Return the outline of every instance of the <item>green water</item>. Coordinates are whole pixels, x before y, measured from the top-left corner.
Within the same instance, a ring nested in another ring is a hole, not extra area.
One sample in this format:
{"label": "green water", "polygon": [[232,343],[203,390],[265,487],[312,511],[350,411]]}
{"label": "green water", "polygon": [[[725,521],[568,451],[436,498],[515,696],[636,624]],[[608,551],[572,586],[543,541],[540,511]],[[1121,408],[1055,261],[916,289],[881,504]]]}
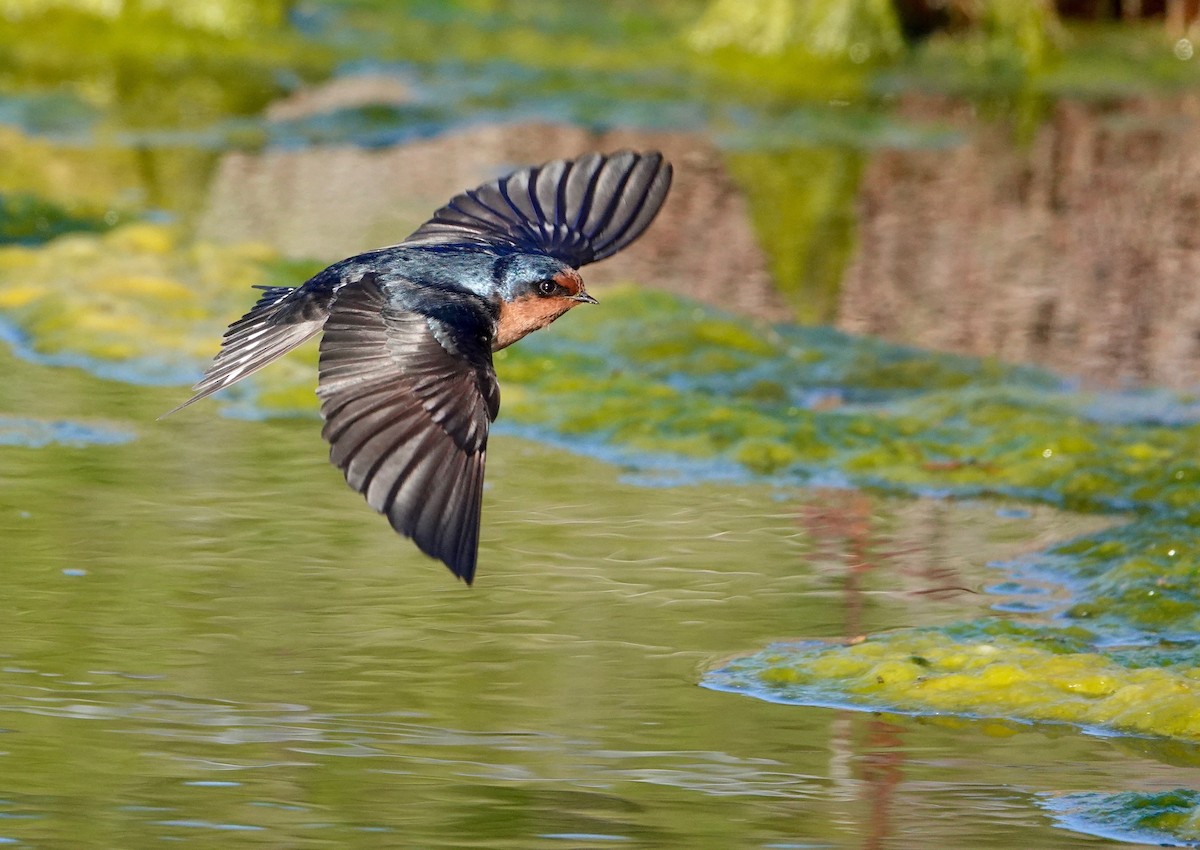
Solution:
{"label": "green water", "polygon": [[78,421],[135,439],[98,445],[0,446],[0,534],[5,542],[0,638],[0,840],[28,847],[273,846],[300,847],[858,847],[884,835],[906,847],[937,837],[943,846],[1028,847],[1092,846],[1053,827],[1035,805],[1036,794],[1069,790],[1105,791],[1181,785],[1191,773],[1139,754],[1137,744],[991,723],[916,721],[752,701],[698,687],[699,675],[726,655],[789,636],[835,637],[982,615],[998,597],[962,591],[999,577],[988,565],[1053,537],[1095,529],[1099,521],[1035,509],[1027,515],[988,504],[883,499],[855,493],[712,484],[654,489],[622,483],[618,468],[509,437],[493,441],[479,581],[468,590],[389,531],[329,467],[313,419],[245,421],[217,417],[212,404],[156,423],[180,392],[101,381],[74,369],[36,366],[4,355],[0,404],[43,421]]}

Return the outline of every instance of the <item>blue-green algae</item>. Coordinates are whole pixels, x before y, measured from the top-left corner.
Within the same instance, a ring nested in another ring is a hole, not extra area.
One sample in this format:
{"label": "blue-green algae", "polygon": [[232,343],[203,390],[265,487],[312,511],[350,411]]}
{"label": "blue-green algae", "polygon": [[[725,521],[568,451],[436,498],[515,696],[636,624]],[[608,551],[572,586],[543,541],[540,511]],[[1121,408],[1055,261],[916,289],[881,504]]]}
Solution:
{"label": "blue-green algae", "polygon": [[1157,793],[1149,792],[1098,793],[1086,792],[1042,797],[1041,805],[1053,814],[1059,825],[1074,831],[1119,841],[1168,847],[1200,847],[1200,792],[1189,789],[1176,789]]}

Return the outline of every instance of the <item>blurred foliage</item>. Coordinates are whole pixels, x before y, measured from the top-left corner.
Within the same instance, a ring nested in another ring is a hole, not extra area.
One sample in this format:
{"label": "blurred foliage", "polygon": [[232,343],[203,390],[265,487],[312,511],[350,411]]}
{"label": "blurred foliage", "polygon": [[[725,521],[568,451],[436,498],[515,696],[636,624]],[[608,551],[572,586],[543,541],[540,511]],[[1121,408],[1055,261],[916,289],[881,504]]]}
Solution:
{"label": "blurred foliage", "polygon": [[858,150],[828,146],[779,152],[731,152],[726,158],[731,173],[747,196],[755,229],[771,264],[771,271],[777,288],[794,308],[797,320],[807,323],[832,323],[835,317],[842,274],[853,247],[858,182],[865,158]]}
{"label": "blurred foliage", "polygon": [[1074,24],[1066,31],[1064,55],[1047,69],[1039,84],[1044,92],[1056,96],[1101,98],[1142,95],[1150,89],[1178,90],[1196,87],[1200,80],[1197,58],[1183,58],[1175,52],[1176,43],[1165,36],[1161,25],[1149,22],[1112,26]]}
{"label": "blurred foliage", "polygon": [[125,127],[197,127],[223,116],[256,112],[281,92],[284,78],[317,79],[332,71],[333,53],[285,26],[288,4],[281,0],[181,0],[0,0],[0,13],[7,21],[0,31],[0,91],[29,91],[59,87],[102,112],[110,124]]}
{"label": "blurred foliage", "polygon": [[755,54],[779,54],[789,47],[798,46],[815,56],[841,58],[861,63],[873,58],[895,56],[901,51],[903,44],[899,20],[891,0],[712,0],[704,15],[688,34],[689,44],[700,51],[732,46]]}
{"label": "blurred foliage", "polygon": [[0,0],[0,14],[11,22],[37,18],[52,12],[71,11],[87,14],[100,19],[134,21],[158,17],[163,17],[184,28],[207,31],[230,37],[244,36],[263,26],[276,27],[283,23],[286,11],[291,4],[285,0]]}
{"label": "blurred foliage", "polygon": [[[712,0],[704,15],[688,34],[688,45],[702,52],[726,49],[765,58],[792,54],[788,59],[798,73],[804,73],[806,62],[795,53],[849,65],[893,64],[906,58],[905,35],[913,45],[925,40],[915,36],[912,24],[898,13],[915,4],[896,4],[891,0]],[[949,46],[957,59],[988,75],[1001,74],[1019,81],[1044,70],[1061,44],[1061,29],[1049,0],[967,0],[939,6],[932,41],[934,52]]]}
{"label": "blurred foliage", "polygon": [[[730,169],[745,193],[779,288],[806,322],[829,319],[852,240],[853,199],[866,150],[878,145],[943,143],[932,130],[901,125],[888,102],[896,94],[932,89],[979,98],[1029,139],[1056,92],[1102,93],[1195,79],[1194,63],[1177,60],[1160,32],[1134,27],[1065,33],[1046,1],[952,2],[933,30],[917,35],[901,4],[877,0],[838,3],[827,0],[669,0],[651,5],[622,0],[587,5],[529,0],[460,0],[456,2],[360,0],[173,2],[162,0],[0,0],[0,148],[0,183],[8,192],[29,193],[62,207],[133,212],[164,209],[188,222],[204,202],[209,176],[222,151],[347,142],[371,147],[422,136],[465,122],[512,114],[602,126],[631,123],[664,128],[709,126],[726,138]],[[262,117],[264,106],[286,93],[355,63],[368,67],[397,63],[446,82],[423,103],[275,121]]]}
{"label": "blurred foliage", "polygon": [[0,245],[9,244],[33,245],[42,243],[64,234],[77,231],[98,232],[106,230],[120,223],[122,217],[114,210],[95,212],[82,209],[69,209],[31,195],[17,194],[0,194]]}
{"label": "blurred foliage", "polygon": [[1061,32],[1051,0],[970,0],[950,5],[962,19],[958,26],[952,23],[950,32],[956,34],[976,64],[987,66],[1013,64],[1029,72],[1035,73],[1045,68],[1061,38]]}
{"label": "blurred foliage", "polygon": [[942,32],[922,41],[902,60],[878,72],[871,85],[878,92],[932,91],[989,102],[1022,95],[1115,98],[1141,95],[1156,90],[1171,90],[1200,85],[1200,72],[1195,61],[1178,57],[1174,51],[1175,42],[1166,37],[1160,24],[1140,23],[1109,25],[1071,23],[1067,25],[1050,20],[1046,37],[1026,53],[1019,40],[990,45],[984,30],[968,29],[960,33]]}

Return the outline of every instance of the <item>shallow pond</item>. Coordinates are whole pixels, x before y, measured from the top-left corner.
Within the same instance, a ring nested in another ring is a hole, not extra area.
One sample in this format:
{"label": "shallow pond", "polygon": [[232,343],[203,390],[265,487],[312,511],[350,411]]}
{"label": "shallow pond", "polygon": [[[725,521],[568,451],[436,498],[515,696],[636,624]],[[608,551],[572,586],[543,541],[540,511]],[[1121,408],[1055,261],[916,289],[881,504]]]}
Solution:
{"label": "shallow pond", "polygon": [[[585,144],[639,132],[680,144],[679,207],[735,212],[746,257],[713,255],[680,278],[709,293],[776,299],[767,314],[828,320],[853,243],[856,189],[873,150],[953,148],[959,131],[890,109],[906,78],[861,67],[740,61],[681,49],[700,2],[540,6],[531,3],[203,2],[106,6],[11,1],[0,49],[0,685],[0,844],[22,847],[318,847],[1085,848],[1101,836],[1130,843],[1200,843],[1200,509],[1200,406],[1193,397],[1157,390],[1085,394],[1055,373],[924,351],[817,327],[761,323],[636,285],[595,289],[602,300],[498,357],[504,404],[490,450],[479,577],[468,589],[389,530],[326,462],[313,396],[315,349],[306,348],[231,392],[158,422],[187,393],[226,324],[251,304],[254,284],[294,285],[341,252],[398,238],[430,210],[410,197],[430,169],[416,148],[446,171],[477,154],[495,169],[532,143]],[[1038,120],[1040,98],[1071,78],[1068,67],[1018,99],[1018,123]],[[724,240],[677,227],[675,265]]]}
{"label": "shallow pond", "polygon": [[493,447],[479,582],[469,590],[389,532],[325,462],[315,422],[308,418],[254,422],[217,417],[212,405],[164,423],[153,421],[180,393],[99,380],[75,369],[37,366],[4,355],[4,407],[42,422],[87,425],[0,445],[0,531],[6,544],[0,639],[0,838],[21,847],[143,847],[170,841],[194,846],[803,847],[912,846],[936,839],[939,846],[1064,847],[1093,845],[1053,827],[1041,794],[1173,789],[1193,774],[1139,753],[1139,745],[1051,727],[910,719],[758,702],[698,687],[700,676],[727,655],[791,636],[832,638],[980,616],[1011,596],[966,590],[1000,583],[1004,574],[988,564],[1102,523],[1041,508],[1015,511],[992,503],[882,498],[859,493],[716,484],[655,488],[622,483],[621,469],[509,436]]}

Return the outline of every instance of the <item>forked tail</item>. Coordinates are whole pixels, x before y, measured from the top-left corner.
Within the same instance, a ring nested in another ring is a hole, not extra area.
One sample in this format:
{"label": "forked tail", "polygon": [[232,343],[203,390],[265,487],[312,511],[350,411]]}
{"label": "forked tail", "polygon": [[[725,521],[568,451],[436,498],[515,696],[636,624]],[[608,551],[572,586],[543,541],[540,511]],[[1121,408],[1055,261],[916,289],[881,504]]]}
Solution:
{"label": "forked tail", "polygon": [[323,326],[328,315],[332,292],[323,292],[316,294],[289,287],[256,287],[265,291],[253,308],[229,327],[223,337],[220,350],[200,381],[193,388],[194,396],[158,418],[165,418],[191,404],[233,384],[267,365],[315,335]]}

